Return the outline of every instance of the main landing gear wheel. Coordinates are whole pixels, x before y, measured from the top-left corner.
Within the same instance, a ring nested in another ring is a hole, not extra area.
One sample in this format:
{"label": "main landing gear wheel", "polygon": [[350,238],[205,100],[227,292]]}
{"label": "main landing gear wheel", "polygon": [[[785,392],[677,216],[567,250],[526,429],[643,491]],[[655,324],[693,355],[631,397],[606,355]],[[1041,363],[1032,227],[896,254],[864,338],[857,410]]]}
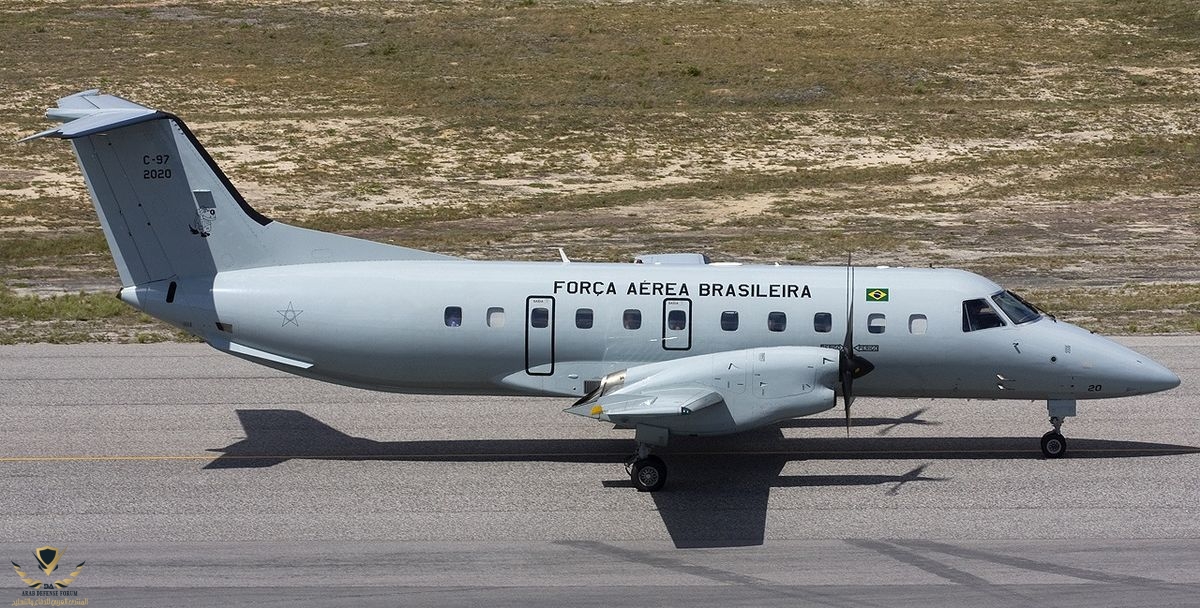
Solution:
{"label": "main landing gear wheel", "polygon": [[1066,451],[1066,439],[1062,434],[1056,431],[1052,431],[1045,434],[1041,440],[1041,449],[1044,456],[1049,459],[1062,457]]}
{"label": "main landing gear wheel", "polygon": [[633,462],[630,472],[632,483],[637,490],[643,492],[654,492],[662,488],[666,481],[667,471],[665,464],[659,457],[651,455],[644,458],[638,459]]}

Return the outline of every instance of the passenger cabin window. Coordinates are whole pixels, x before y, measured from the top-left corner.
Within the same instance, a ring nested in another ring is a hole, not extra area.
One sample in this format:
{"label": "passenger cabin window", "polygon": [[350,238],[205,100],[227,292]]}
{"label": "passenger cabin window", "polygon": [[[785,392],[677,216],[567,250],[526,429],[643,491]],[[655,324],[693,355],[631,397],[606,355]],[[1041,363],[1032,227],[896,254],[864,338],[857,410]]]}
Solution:
{"label": "passenger cabin window", "polygon": [[721,313],[721,318],[720,322],[722,330],[727,331],[737,331],[739,324],[739,313],[735,311],[726,311]]}
{"label": "passenger cabin window", "polygon": [[909,318],[909,333],[915,335],[923,335],[927,333],[928,325],[928,320],[926,315],[922,314],[912,314]]}
{"label": "passenger cabin window", "polygon": [[787,323],[786,314],[783,312],[776,311],[769,313],[767,325],[769,330],[773,332],[783,332],[786,328]]}
{"label": "passenger cabin window", "polygon": [[447,327],[457,327],[461,326],[462,320],[462,308],[457,306],[445,307],[444,316],[444,322]]}
{"label": "passenger cabin window", "polygon": [[819,312],[814,315],[814,330],[818,333],[828,333],[832,331],[832,317],[831,313],[825,312]]}
{"label": "passenger cabin window", "polygon": [[881,334],[885,332],[886,328],[886,318],[884,313],[872,313],[868,315],[867,322],[867,328],[869,333],[874,334]]}
{"label": "passenger cabin window", "polygon": [[667,324],[668,329],[673,330],[682,330],[686,329],[686,312],[682,310],[672,310],[668,313]]}
{"label": "passenger cabin window", "polygon": [[506,321],[504,309],[499,307],[490,307],[487,312],[487,323],[488,327],[496,328],[503,327]]}
{"label": "passenger cabin window", "polygon": [[623,314],[623,327],[628,330],[639,330],[642,324],[642,314],[640,310],[636,309],[626,309]]}
{"label": "passenger cabin window", "polygon": [[964,332],[968,332],[1004,326],[1004,321],[985,299],[963,301],[963,310],[962,327]]}
{"label": "passenger cabin window", "polygon": [[1041,314],[1037,311],[1035,307],[1016,294],[1010,291],[1005,291],[991,297],[992,299],[1014,324],[1018,325],[1034,321],[1041,318]]}
{"label": "passenger cabin window", "polygon": [[539,307],[531,310],[530,315],[530,325],[534,328],[546,328],[549,324],[549,310],[546,308]]}
{"label": "passenger cabin window", "polygon": [[580,329],[589,329],[593,328],[594,316],[593,310],[589,308],[582,308],[577,309],[575,319],[576,327]]}

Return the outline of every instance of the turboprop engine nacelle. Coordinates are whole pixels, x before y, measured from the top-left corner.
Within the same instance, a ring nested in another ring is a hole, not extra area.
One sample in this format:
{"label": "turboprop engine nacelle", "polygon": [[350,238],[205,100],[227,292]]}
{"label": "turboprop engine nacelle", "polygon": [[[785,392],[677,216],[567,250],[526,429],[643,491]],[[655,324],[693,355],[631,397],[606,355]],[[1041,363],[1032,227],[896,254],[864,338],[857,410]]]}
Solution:
{"label": "turboprop engine nacelle", "polygon": [[567,411],[612,422],[620,427],[652,426],[667,429],[673,434],[696,435],[721,435],[747,430],[787,419],[822,412],[834,406],[840,356],[837,350],[814,347],[772,347],[730,351],[632,367],[605,377],[597,389]]}

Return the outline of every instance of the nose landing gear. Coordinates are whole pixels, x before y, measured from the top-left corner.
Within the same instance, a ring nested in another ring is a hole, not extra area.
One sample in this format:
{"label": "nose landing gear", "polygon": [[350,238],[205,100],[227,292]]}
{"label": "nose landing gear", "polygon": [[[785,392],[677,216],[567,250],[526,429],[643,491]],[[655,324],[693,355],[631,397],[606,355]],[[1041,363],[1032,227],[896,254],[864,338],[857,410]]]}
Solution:
{"label": "nose landing gear", "polygon": [[1060,433],[1064,417],[1076,415],[1076,402],[1072,400],[1047,400],[1047,407],[1050,418],[1050,423],[1053,427],[1052,431],[1046,433],[1041,439],[1041,450],[1045,458],[1050,459],[1060,458],[1065,455],[1067,444],[1065,437]]}
{"label": "nose landing gear", "polygon": [[1062,422],[1060,418],[1053,417],[1049,420],[1056,429],[1046,433],[1041,439],[1041,449],[1044,456],[1049,459],[1062,457],[1066,452],[1066,440],[1059,430]]}

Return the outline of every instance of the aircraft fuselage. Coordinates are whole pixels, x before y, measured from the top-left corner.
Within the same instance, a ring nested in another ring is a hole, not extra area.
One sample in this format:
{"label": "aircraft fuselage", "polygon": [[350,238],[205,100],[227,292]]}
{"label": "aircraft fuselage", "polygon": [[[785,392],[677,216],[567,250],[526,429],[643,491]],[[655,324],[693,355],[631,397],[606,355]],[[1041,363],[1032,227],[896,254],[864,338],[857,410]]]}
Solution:
{"label": "aircraft fuselage", "polygon": [[[829,266],[666,265],[449,261],[381,261],[304,264],[223,272],[211,280],[178,280],[172,304],[166,303],[167,281],[127,290],[126,299],[150,313],[220,344],[223,340],[311,364],[306,370],[282,363],[275,367],[319,379],[380,390],[582,396],[596,378],[636,365],[698,355],[772,346],[840,347],[846,332],[848,268]],[[994,283],[970,272],[948,269],[854,268],[853,281],[855,351],[873,361],[877,370],[855,383],[859,396],[950,397],[994,399],[1082,399],[1132,395],[1160,390],[1175,377],[1149,359],[1110,340],[1048,317],[1018,324],[1005,317],[1001,326],[964,332],[964,301],[989,298],[1003,289]]]}

